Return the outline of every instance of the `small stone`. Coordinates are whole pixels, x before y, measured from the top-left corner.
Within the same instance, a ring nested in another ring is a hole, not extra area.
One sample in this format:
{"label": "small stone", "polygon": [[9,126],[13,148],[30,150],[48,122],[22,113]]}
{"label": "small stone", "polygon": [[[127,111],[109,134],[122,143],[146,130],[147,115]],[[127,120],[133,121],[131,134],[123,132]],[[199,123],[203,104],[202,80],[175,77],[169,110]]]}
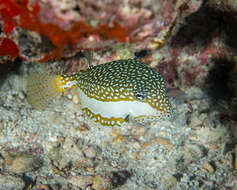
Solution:
{"label": "small stone", "polygon": [[20,190],[24,189],[25,185],[24,181],[20,178],[15,176],[4,175],[0,175],[0,190]]}
{"label": "small stone", "polygon": [[115,129],[114,131],[113,129],[111,133],[110,131],[110,136],[115,137],[119,135],[120,135],[121,131],[120,129]]}
{"label": "small stone", "polygon": [[134,160],[138,160],[139,156],[140,155],[136,152],[132,152],[131,155],[132,159]]}
{"label": "small stone", "polygon": [[40,185],[34,185],[31,190],[50,190],[49,186],[45,185],[38,184]]}
{"label": "small stone", "polygon": [[58,147],[54,147],[49,151],[48,156],[49,159],[57,162],[62,159],[62,155],[60,153],[60,148]]}
{"label": "small stone", "polygon": [[87,163],[85,160],[85,158],[82,151],[74,141],[74,140],[70,138],[66,138],[60,147],[53,148],[50,152],[48,156],[52,160],[59,170],[63,170],[63,168],[65,168],[70,165],[74,165],[73,166],[77,165],[78,162],[83,163]]}
{"label": "small stone", "polygon": [[189,126],[191,126],[191,128],[194,128],[199,126],[203,124],[202,123],[203,121],[198,117],[197,116],[194,112],[193,112],[190,118],[190,119],[189,123],[190,121]]}
{"label": "small stone", "polygon": [[84,135],[88,134],[89,130],[89,126],[85,123],[83,123],[77,127],[76,130],[79,130],[82,135]]}
{"label": "small stone", "polygon": [[74,94],[76,95],[73,95],[72,100],[74,104],[78,104],[79,103],[79,99],[78,95]]}
{"label": "small stone", "polygon": [[141,150],[142,150],[146,148],[152,144],[146,143],[145,143],[141,146]]}
{"label": "small stone", "polygon": [[169,147],[169,148],[173,148],[173,146],[170,141],[169,139],[161,137],[154,137],[154,139],[153,139],[156,144],[161,145],[165,145]]}
{"label": "small stone", "polygon": [[120,187],[121,186],[125,184],[128,179],[132,176],[132,172],[127,170],[122,170],[120,171],[113,172],[110,174],[112,174],[110,178],[111,180],[111,182],[114,188]]}
{"label": "small stone", "polygon": [[92,187],[96,190],[108,190],[112,189],[112,185],[110,180],[109,177],[108,177],[104,175],[96,175],[94,178]]}
{"label": "small stone", "polygon": [[67,97],[69,100],[72,100],[73,97],[72,94],[68,94]]}
{"label": "small stone", "polygon": [[96,150],[92,147],[87,147],[84,149],[84,153],[87,158],[95,158],[96,156]]}
{"label": "small stone", "polygon": [[18,94],[19,99],[23,100],[24,98],[25,100],[25,96],[23,92],[21,90]]}
{"label": "small stone", "polygon": [[94,173],[95,171],[95,166],[90,166],[94,163],[90,162],[92,163],[88,163],[91,165],[86,166],[85,171],[89,173]]}
{"label": "small stone", "polygon": [[78,187],[82,189],[86,189],[86,187],[87,187],[91,184],[93,183],[93,177],[91,176],[87,176],[77,175],[79,176],[74,176],[70,177],[68,181],[73,185]]}
{"label": "small stone", "polygon": [[224,143],[229,142],[231,138],[229,137],[231,136],[230,133],[227,128],[223,127],[216,127],[218,128],[210,129],[210,130],[205,133],[207,134],[203,134],[203,136],[207,136],[207,142],[204,143],[213,144],[220,144]]}
{"label": "small stone", "polygon": [[40,176],[42,175],[38,176],[35,178],[35,184],[48,184],[49,181],[53,179],[52,178],[51,176],[49,177],[50,176],[45,177],[47,176]]}
{"label": "small stone", "polygon": [[207,151],[206,150],[204,146],[195,144],[186,144],[183,149],[183,152],[185,160],[191,161],[193,160],[197,160],[205,156]]}
{"label": "small stone", "polygon": [[147,131],[147,128],[141,127],[135,127],[131,128],[131,134],[134,134],[134,136],[139,136],[137,137],[144,136]]}
{"label": "small stone", "polygon": [[4,128],[3,124],[0,120],[0,132],[2,132]]}
{"label": "small stone", "polygon": [[166,174],[168,175],[163,178],[164,182],[165,185],[166,183],[166,189],[175,189],[176,186],[178,182],[177,178],[175,176],[168,174]]}
{"label": "small stone", "polygon": [[207,162],[206,161],[203,165],[203,169],[205,169],[208,173],[213,174],[215,172],[215,168],[212,166],[213,165]]}
{"label": "small stone", "polygon": [[[226,153],[225,156],[219,161],[222,161],[222,163],[231,168],[234,168],[234,163],[235,163],[234,159],[234,155],[230,152]],[[217,166],[217,163],[216,164]]]}
{"label": "small stone", "polygon": [[118,135],[117,137],[113,139],[113,142],[116,143],[124,143],[125,141],[125,137],[122,135]]}
{"label": "small stone", "polygon": [[207,117],[203,120],[203,126],[206,128],[210,128],[208,129],[212,128],[212,124],[210,119]]}
{"label": "small stone", "polygon": [[50,186],[50,190],[61,190],[62,189],[60,184],[50,184],[49,188]]}
{"label": "small stone", "polygon": [[33,171],[37,170],[42,164],[42,160],[35,156],[27,153],[18,153],[14,155],[9,155],[5,158],[5,162],[4,165],[7,172],[19,174]]}

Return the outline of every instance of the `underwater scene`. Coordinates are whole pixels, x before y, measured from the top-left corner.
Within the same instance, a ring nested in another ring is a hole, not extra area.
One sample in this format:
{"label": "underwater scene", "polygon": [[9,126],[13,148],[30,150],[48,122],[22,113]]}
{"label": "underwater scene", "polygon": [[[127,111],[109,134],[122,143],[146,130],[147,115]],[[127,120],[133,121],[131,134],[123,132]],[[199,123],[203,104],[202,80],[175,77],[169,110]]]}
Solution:
{"label": "underwater scene", "polygon": [[19,0],[0,0],[0,190],[237,190],[237,1],[233,0]]}

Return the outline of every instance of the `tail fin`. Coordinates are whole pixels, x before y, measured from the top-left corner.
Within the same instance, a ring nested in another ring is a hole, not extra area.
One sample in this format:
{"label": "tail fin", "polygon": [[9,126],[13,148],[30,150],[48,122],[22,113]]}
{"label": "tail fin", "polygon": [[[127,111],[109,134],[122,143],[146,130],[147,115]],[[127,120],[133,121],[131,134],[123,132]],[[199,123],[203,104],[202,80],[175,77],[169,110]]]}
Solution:
{"label": "tail fin", "polygon": [[61,94],[62,94],[64,88],[62,87],[61,80],[62,77],[59,75],[53,75],[41,73],[34,73],[28,78],[26,86],[27,94],[27,100],[32,106],[33,107],[37,109],[44,110],[55,98]]}

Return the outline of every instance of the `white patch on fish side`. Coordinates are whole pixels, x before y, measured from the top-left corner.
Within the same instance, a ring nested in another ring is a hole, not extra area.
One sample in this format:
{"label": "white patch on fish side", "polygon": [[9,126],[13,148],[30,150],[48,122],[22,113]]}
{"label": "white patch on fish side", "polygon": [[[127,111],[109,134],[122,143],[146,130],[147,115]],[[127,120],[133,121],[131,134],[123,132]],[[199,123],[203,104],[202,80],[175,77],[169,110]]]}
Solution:
{"label": "white patch on fish side", "polygon": [[82,109],[87,108],[95,114],[99,114],[103,117],[109,118],[113,117],[118,118],[124,118],[128,115],[135,118],[135,117],[147,115],[145,116],[156,116],[160,114],[157,110],[153,108],[147,103],[142,102],[138,101],[124,101],[110,102],[100,101],[93,98],[89,98],[82,90],[78,88],[79,95],[81,106]]}
{"label": "white patch on fish side", "polygon": [[67,81],[65,85],[62,85],[62,88],[69,88],[77,84],[77,81],[75,80],[71,81]]}

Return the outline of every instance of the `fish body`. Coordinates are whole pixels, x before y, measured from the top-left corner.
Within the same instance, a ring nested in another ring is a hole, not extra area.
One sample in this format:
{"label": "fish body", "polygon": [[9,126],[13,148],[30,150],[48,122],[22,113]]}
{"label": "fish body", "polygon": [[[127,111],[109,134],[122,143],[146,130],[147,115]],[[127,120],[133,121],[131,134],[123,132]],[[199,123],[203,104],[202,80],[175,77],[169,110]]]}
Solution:
{"label": "fish body", "polygon": [[[126,60],[120,60],[107,63],[89,68],[89,69],[80,71],[72,75],[56,75],[50,78],[46,76],[42,83],[41,88],[36,89],[46,89],[44,93],[48,94],[46,98],[40,98],[48,101],[52,97],[68,88],[77,87],[80,100],[80,104],[81,108],[90,119],[105,126],[121,126],[126,120],[128,116],[139,122],[144,122],[159,119],[165,117],[170,117],[172,113],[172,109],[168,98],[165,91],[165,82],[161,74],[149,68],[140,62],[139,59],[130,59]],[[27,84],[28,88],[29,94],[36,94],[32,93],[31,84]],[[33,105],[31,99],[29,96],[29,102]]]}

